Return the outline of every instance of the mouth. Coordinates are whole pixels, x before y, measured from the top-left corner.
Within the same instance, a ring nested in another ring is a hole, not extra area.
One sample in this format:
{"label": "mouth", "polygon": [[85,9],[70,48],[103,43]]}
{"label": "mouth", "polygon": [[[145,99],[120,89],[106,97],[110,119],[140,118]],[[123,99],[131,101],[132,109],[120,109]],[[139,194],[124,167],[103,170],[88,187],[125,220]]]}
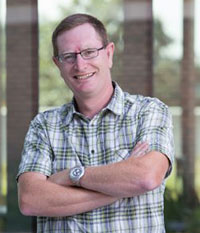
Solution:
{"label": "mouth", "polygon": [[96,72],[91,72],[93,73],[90,73],[82,75],[77,75],[73,77],[76,79],[81,80],[85,80],[91,78],[95,73]]}

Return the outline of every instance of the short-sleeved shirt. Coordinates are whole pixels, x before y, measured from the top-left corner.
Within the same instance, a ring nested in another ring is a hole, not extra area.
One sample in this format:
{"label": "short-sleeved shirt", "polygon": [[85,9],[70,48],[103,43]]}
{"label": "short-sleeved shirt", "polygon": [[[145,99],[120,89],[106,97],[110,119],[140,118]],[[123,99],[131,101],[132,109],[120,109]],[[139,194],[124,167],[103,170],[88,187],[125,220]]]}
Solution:
{"label": "short-sleeved shirt", "polygon": [[[34,118],[26,135],[22,157],[17,177],[24,172],[38,172],[48,176],[60,171],[71,168],[78,164],[80,164],[86,167],[93,166],[98,166],[113,163],[127,159],[136,143],[140,141],[145,141],[149,143],[150,150],[158,151],[168,158],[170,163],[170,167],[166,175],[166,177],[170,174],[172,166],[174,154],[174,149],[171,116],[167,106],[156,98],[145,97],[140,95],[131,95],[122,91],[118,85],[114,82],[115,90],[110,102],[104,109],[91,119],[89,119],[77,112],[74,101],[55,109],[40,113]],[[37,217],[37,233],[44,233],[114,233],[165,233],[163,208],[164,208],[163,197],[165,186],[165,179],[158,188],[141,195],[129,198],[123,198],[112,204],[85,213],[67,217]]]}

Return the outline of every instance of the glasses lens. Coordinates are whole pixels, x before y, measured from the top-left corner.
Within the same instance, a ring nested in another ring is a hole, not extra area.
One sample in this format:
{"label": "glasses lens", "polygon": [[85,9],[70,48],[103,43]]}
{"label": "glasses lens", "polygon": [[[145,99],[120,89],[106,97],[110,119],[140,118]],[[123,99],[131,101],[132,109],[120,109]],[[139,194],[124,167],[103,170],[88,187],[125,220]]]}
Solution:
{"label": "glasses lens", "polygon": [[88,59],[96,57],[98,54],[98,50],[96,49],[88,49],[83,51],[82,50],[81,54],[84,59]]}
{"label": "glasses lens", "polygon": [[99,50],[103,49],[103,47],[99,49],[93,48],[87,49],[82,51],[79,53],[69,53],[61,54],[59,57],[60,62],[65,63],[74,63],[76,60],[77,55],[79,54],[81,55],[83,59],[90,59],[98,56],[99,52]]}
{"label": "glasses lens", "polygon": [[76,59],[76,55],[72,53],[66,53],[68,54],[64,54],[60,56],[60,58],[63,63],[73,63]]}

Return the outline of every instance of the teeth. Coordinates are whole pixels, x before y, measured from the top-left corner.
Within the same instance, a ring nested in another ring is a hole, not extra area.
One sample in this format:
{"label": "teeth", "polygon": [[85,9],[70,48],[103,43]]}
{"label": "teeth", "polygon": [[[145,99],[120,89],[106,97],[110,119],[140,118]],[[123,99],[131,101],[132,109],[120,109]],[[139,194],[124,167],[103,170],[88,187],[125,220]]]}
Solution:
{"label": "teeth", "polygon": [[92,76],[94,73],[88,73],[90,74],[82,75],[77,75],[76,78],[81,80],[86,79]]}

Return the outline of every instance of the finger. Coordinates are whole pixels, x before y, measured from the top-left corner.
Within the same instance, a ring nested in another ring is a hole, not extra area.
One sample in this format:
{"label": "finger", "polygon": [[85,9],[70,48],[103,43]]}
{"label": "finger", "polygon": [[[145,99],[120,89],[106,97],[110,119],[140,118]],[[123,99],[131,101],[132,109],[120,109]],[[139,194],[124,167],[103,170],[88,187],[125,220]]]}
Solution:
{"label": "finger", "polygon": [[148,147],[148,143],[146,142],[138,142],[134,148],[133,151],[136,152],[136,153],[141,151],[142,149],[142,151],[147,149]]}
{"label": "finger", "polygon": [[132,153],[134,156],[138,156],[146,154],[149,148],[149,146],[147,142],[138,142],[134,148],[132,152]]}

